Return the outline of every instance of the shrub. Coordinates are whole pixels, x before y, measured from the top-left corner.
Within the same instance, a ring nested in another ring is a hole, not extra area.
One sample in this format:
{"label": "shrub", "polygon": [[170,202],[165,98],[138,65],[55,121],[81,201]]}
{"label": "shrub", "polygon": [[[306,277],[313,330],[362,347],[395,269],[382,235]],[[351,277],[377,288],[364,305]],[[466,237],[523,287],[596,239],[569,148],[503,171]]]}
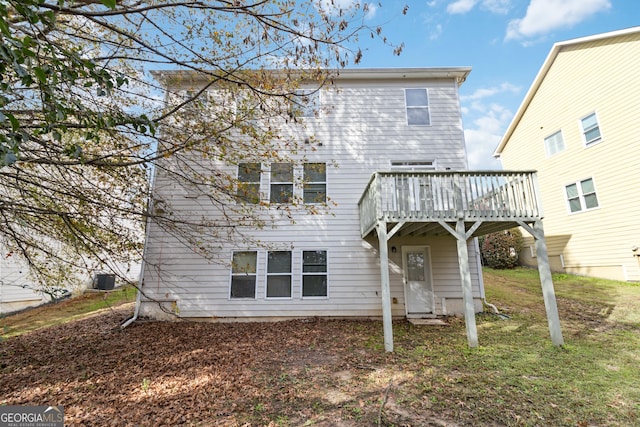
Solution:
{"label": "shrub", "polygon": [[491,268],[498,269],[512,269],[518,265],[518,255],[523,246],[523,239],[521,231],[516,228],[514,229],[489,234],[481,238],[481,253],[483,264]]}

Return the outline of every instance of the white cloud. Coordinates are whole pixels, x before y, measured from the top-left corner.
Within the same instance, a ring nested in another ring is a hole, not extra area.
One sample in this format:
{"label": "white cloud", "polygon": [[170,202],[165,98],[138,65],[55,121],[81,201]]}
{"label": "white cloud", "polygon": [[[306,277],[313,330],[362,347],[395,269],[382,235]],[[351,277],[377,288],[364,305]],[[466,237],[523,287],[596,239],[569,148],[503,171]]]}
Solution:
{"label": "white cloud", "polygon": [[468,129],[464,131],[467,150],[468,164],[469,170],[498,170],[502,169],[501,162],[497,159],[493,158],[493,153],[500,140],[501,135],[488,133],[480,129]]}
{"label": "white cloud", "polygon": [[438,24],[430,28],[429,37],[430,40],[435,40],[439,38],[442,34],[443,30],[443,26],[440,24]]}
{"label": "white cloud", "polygon": [[509,12],[511,4],[511,0],[484,0],[482,3],[483,8],[484,8],[495,14],[505,14]]}
{"label": "white cloud", "polygon": [[463,14],[469,12],[476,4],[479,0],[457,0],[447,6],[447,12],[453,14]]}
{"label": "white cloud", "polygon": [[471,95],[461,96],[461,101],[474,100],[478,100],[489,97],[493,96],[500,93],[509,92],[516,94],[520,92],[521,88],[510,83],[506,82],[496,86],[488,88],[482,88],[478,89],[473,93]]}
{"label": "white cloud", "polygon": [[474,120],[472,127],[468,128],[464,130],[469,165],[469,169],[474,170],[487,170],[502,169],[501,164],[499,160],[493,158],[493,154],[512,116],[511,112],[498,104],[493,104],[484,108],[485,114]]}
{"label": "white cloud", "polygon": [[457,0],[447,5],[447,12],[451,14],[463,14],[469,12],[478,4],[484,9],[497,14],[505,14],[509,11],[511,4],[511,0]]}
{"label": "white cloud", "polygon": [[378,7],[377,5],[373,3],[369,3],[368,6],[368,10],[365,16],[365,19],[369,20],[374,18],[378,9]]}
{"label": "white cloud", "polygon": [[557,29],[569,27],[581,22],[593,15],[597,13],[611,8],[611,4],[610,0],[531,0],[527,10],[526,15],[522,18],[513,20],[509,22],[505,39],[510,40],[514,39],[519,40],[543,35]]}
{"label": "white cloud", "polygon": [[[498,103],[486,104],[476,101],[471,104],[471,108],[463,107],[464,116],[475,116],[471,125],[464,130],[469,164],[469,168],[473,170],[488,170],[501,169],[501,164],[499,160],[493,158],[493,154],[501,138],[513,115],[513,113]],[[489,95],[475,91],[482,98]]]}

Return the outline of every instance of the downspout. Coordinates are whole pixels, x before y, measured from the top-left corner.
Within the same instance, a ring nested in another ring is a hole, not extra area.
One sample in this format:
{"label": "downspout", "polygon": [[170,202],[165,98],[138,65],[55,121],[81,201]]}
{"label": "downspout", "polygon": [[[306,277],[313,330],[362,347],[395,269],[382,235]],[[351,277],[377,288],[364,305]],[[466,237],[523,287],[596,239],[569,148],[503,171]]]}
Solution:
{"label": "downspout", "polygon": [[476,263],[477,267],[479,284],[480,288],[480,294],[483,305],[489,307],[493,312],[495,314],[502,318],[508,318],[508,316],[501,314],[495,305],[488,302],[487,303],[484,285],[482,266],[481,256],[481,252],[479,246],[478,237],[474,238],[474,242],[476,253]]}
{"label": "downspout", "polygon": [[[135,306],[133,315],[128,319],[121,323],[121,329],[124,329],[138,319],[140,309],[142,292],[142,288],[144,280],[144,274],[146,262],[145,262],[150,231],[150,221],[151,217],[149,214],[146,219],[145,232],[145,238],[143,248],[143,254],[141,262],[141,266],[138,283]],[[150,186],[147,211],[150,212],[152,199],[151,194],[153,188],[155,172],[150,179]]]}
{"label": "downspout", "polygon": [[144,280],[145,260],[147,249],[147,244],[149,237],[150,232],[149,221],[150,217],[148,217],[147,220],[145,236],[145,241],[143,247],[143,255],[141,263],[141,268],[139,276],[134,312],[131,317],[121,324],[121,329],[125,328],[135,321],[136,321],[139,315],[140,308],[141,302],[142,288]]}

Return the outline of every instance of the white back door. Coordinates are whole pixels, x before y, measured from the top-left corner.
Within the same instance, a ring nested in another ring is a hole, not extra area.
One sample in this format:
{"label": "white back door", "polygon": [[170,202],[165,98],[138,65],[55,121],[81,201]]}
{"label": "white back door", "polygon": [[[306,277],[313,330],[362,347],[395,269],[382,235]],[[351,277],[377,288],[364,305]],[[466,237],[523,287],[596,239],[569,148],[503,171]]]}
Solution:
{"label": "white back door", "polygon": [[434,314],[434,303],[435,299],[433,291],[430,256],[429,248],[425,246],[402,246],[403,258],[403,269],[405,292],[405,300],[407,317],[417,317]]}

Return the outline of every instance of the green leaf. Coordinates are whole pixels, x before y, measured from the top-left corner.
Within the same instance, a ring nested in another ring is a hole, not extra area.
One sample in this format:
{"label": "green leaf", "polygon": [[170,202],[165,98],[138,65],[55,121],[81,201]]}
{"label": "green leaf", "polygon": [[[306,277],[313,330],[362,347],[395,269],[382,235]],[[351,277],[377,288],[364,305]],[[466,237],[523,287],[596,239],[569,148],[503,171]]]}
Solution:
{"label": "green leaf", "polygon": [[11,37],[11,35],[9,27],[5,19],[4,18],[0,18],[0,32],[1,32],[6,35],[6,36]]}
{"label": "green leaf", "polygon": [[18,130],[20,126],[19,121],[15,118],[13,114],[7,113],[6,112],[6,117],[10,120],[12,127],[12,129],[14,132]]}
{"label": "green leaf", "polygon": [[40,67],[34,67],[33,70],[40,83],[45,84],[46,84],[46,74],[44,70]]}
{"label": "green leaf", "polygon": [[100,0],[102,4],[106,6],[111,9],[115,9],[116,5],[116,0]]}

